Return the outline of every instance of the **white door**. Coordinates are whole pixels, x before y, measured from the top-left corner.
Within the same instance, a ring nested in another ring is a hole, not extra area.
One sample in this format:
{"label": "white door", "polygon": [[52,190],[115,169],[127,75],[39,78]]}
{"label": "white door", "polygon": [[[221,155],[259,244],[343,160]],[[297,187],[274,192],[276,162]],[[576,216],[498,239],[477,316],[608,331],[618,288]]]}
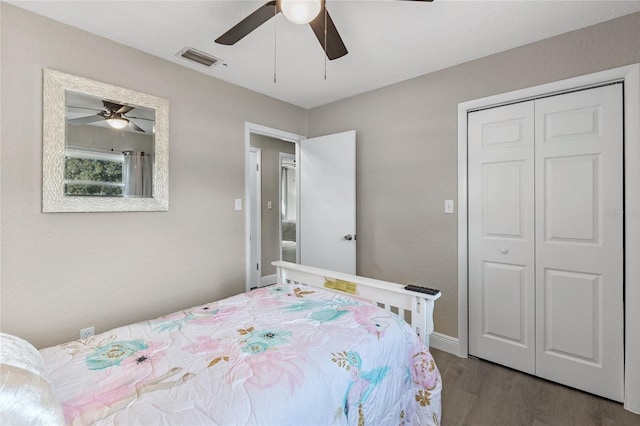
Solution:
{"label": "white door", "polygon": [[355,239],[356,225],[356,131],[348,131],[342,133],[303,140],[299,143],[300,209],[299,221],[300,233],[300,263],[306,265],[352,274],[356,274],[356,243]]}
{"label": "white door", "polygon": [[535,332],[534,195],[533,163],[534,159],[534,103],[533,101],[471,113],[469,117],[468,130],[469,164],[468,168],[469,268],[469,353],[531,374],[535,373]]}
{"label": "white door", "polygon": [[623,401],[623,216],[623,180],[622,85],[618,84],[536,100],[536,237],[537,375],[552,380],[618,401]]}
{"label": "white door", "polygon": [[623,400],[623,174],[622,89],[620,85],[610,85],[477,112],[469,114],[469,353],[551,380],[619,401]]}
{"label": "white door", "polygon": [[261,180],[260,165],[261,153],[259,149],[251,148],[250,153],[250,168],[249,172],[250,180],[250,196],[248,208],[250,213],[250,287],[252,288],[261,286],[261,210]]}

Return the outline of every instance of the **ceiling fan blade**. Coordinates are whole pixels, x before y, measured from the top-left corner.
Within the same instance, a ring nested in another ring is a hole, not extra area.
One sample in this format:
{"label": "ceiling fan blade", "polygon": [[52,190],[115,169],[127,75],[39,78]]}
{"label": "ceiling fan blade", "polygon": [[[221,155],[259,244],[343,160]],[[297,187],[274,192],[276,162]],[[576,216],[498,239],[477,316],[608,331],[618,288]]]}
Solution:
{"label": "ceiling fan blade", "polygon": [[82,106],[67,105],[65,106],[69,109],[78,109],[96,111],[104,111],[101,109],[94,108]]}
{"label": "ceiling fan blade", "polygon": [[275,0],[266,3],[258,9],[237,24],[221,36],[215,40],[216,43],[226,45],[233,45],[280,12],[277,8]]}
{"label": "ceiling fan blade", "polygon": [[348,52],[333,22],[328,12],[324,13],[326,9],[323,9],[314,20],[309,23],[322,47],[325,51],[325,15],[326,17],[326,45],[326,54],[329,60],[333,60],[341,57],[347,54]]}
{"label": "ceiling fan blade", "polygon": [[121,104],[116,103],[104,100],[102,102],[106,110],[110,112],[118,112],[116,111],[123,107],[123,105]]}
{"label": "ceiling fan blade", "polygon": [[73,119],[68,120],[68,124],[73,125],[80,125],[87,124],[99,121],[104,119],[105,118],[101,115],[97,114],[96,115],[92,115],[90,116]]}
{"label": "ceiling fan blade", "polygon": [[103,104],[105,108],[108,112],[122,114],[126,113],[134,109],[135,107],[127,105],[120,104],[104,100],[103,99]]}
{"label": "ceiling fan blade", "polygon": [[146,133],[144,129],[143,129],[133,122],[134,121],[129,120],[129,124],[137,131],[141,132]]}
{"label": "ceiling fan blade", "polygon": [[136,107],[125,105],[116,111],[114,112],[120,114],[124,114],[134,109]]}
{"label": "ceiling fan blade", "polygon": [[126,115],[128,116],[124,116],[129,119],[133,119],[149,121],[154,121],[156,120],[148,118],[140,117],[130,116]]}

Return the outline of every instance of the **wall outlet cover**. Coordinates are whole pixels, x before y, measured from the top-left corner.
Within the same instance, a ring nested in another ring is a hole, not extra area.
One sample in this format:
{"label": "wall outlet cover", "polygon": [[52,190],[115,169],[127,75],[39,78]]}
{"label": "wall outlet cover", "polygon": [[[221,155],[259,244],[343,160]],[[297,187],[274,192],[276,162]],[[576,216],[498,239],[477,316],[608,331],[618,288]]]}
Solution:
{"label": "wall outlet cover", "polygon": [[93,326],[91,327],[85,328],[80,330],[80,339],[85,339],[94,335],[95,333],[95,327]]}

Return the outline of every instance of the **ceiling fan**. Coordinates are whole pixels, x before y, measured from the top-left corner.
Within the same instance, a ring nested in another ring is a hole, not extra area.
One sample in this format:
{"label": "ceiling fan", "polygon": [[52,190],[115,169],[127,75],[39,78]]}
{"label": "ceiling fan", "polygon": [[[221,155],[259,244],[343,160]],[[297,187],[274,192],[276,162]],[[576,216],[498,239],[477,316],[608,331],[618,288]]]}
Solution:
{"label": "ceiling fan", "polygon": [[[326,8],[326,0],[272,0],[264,4],[217,39],[215,43],[226,45],[233,45],[267,21],[281,12],[291,21],[298,24],[309,24],[326,54],[329,60],[337,59],[347,54],[348,52]],[[411,1],[423,1],[430,2],[434,0],[407,0]]]}
{"label": "ceiling fan", "polygon": [[[80,125],[92,123],[97,121],[104,120],[112,127],[116,129],[123,129],[128,126],[131,126],[135,131],[146,133],[144,130],[131,120],[136,119],[149,120],[141,117],[126,116],[125,114],[133,110],[135,107],[102,100],[105,109],[95,114],[84,117],[68,120],[69,125]],[[75,108],[93,110],[97,109],[84,107],[72,107]]]}

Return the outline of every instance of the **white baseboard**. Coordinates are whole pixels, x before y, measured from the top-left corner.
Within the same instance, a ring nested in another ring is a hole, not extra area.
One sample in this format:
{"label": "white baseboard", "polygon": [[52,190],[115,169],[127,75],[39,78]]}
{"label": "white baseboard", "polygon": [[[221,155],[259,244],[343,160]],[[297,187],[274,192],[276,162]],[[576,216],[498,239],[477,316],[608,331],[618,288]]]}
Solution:
{"label": "white baseboard", "polygon": [[459,355],[459,339],[437,332],[433,332],[429,337],[429,346],[439,350],[453,354],[457,356]]}
{"label": "white baseboard", "polygon": [[270,275],[261,277],[261,287],[267,286],[269,285],[276,284],[277,280],[277,274],[274,274]]}
{"label": "white baseboard", "polygon": [[636,414],[640,414],[640,402],[639,404],[636,400],[636,405],[633,404],[633,402],[626,400],[625,399],[624,408],[627,410]]}

